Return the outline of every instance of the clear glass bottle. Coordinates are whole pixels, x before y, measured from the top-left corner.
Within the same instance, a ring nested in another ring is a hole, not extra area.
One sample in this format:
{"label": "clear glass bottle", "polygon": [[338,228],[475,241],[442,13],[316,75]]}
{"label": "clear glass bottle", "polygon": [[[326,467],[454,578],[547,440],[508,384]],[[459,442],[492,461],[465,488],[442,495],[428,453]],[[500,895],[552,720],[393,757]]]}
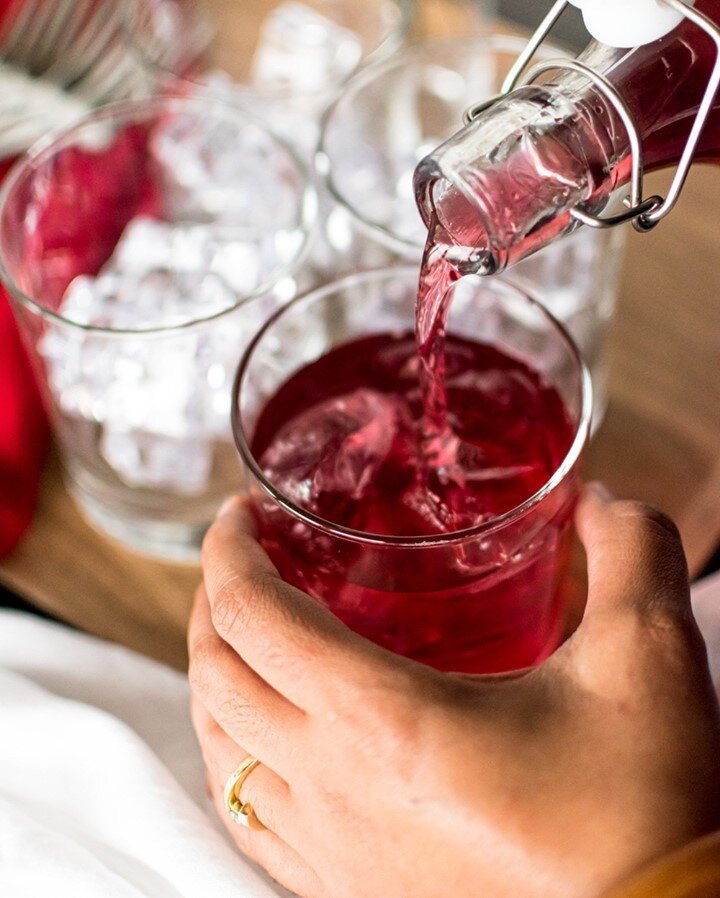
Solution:
{"label": "clear glass bottle", "polygon": [[[630,180],[633,160],[628,129],[603,90],[582,73],[562,68],[547,74],[544,81],[519,87],[486,109],[466,127],[421,162],[415,173],[415,194],[426,225],[438,222],[458,247],[473,248],[472,270],[482,274],[496,274],[580,225],[570,214],[577,207],[596,215],[604,210],[614,191]],[[634,117],[640,138],[646,172],[679,162],[715,66],[719,52],[712,37],[687,18],[669,34],[649,44],[630,49],[616,49],[593,40],[578,60],[604,77],[624,99]],[[718,96],[697,148],[695,160],[720,161],[720,100]],[[720,25],[720,0],[697,0],[694,8]]]}

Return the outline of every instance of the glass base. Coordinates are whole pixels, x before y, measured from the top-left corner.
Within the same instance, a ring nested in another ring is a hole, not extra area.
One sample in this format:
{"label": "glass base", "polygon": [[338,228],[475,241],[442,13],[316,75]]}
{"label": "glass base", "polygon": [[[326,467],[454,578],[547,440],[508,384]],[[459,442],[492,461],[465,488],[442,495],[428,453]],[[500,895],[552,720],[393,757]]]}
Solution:
{"label": "glass base", "polygon": [[111,511],[103,505],[94,501],[86,494],[73,490],[73,497],[82,514],[91,525],[103,533],[124,546],[144,556],[161,561],[196,565],[200,563],[202,541],[211,521],[203,525],[179,523],[144,519],[133,516],[124,516],[115,509]]}

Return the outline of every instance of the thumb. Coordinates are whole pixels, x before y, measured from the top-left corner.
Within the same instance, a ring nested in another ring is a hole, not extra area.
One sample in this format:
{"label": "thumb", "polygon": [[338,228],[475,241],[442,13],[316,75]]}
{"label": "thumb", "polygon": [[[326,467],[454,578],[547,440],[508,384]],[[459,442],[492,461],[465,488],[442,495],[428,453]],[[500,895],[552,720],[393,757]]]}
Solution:
{"label": "thumb", "polygon": [[635,612],[641,616],[659,614],[687,620],[691,618],[689,577],[680,535],[674,523],[658,510],[639,502],[615,501],[601,484],[593,484],[586,488],[577,512],[577,528],[587,556],[588,574],[588,600],[586,614],[587,619],[596,615],[626,611]]}
{"label": "thumb", "polygon": [[674,524],[664,514],[639,502],[614,501],[604,488],[594,484],[586,489],[577,511],[577,529],[586,551],[588,568],[588,603],[580,628],[556,654],[554,664],[569,665],[575,677],[593,690],[615,693],[622,697],[621,708],[637,707],[645,700],[654,702],[663,695],[688,708],[701,704],[704,714],[715,701],[704,641],[692,614],[688,572],[680,536]]}

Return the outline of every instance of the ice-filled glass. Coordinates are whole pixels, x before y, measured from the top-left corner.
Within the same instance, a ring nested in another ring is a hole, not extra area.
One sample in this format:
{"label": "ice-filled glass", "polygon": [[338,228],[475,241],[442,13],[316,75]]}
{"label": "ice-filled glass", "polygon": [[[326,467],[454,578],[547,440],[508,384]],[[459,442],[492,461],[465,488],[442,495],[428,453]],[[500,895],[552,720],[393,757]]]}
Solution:
{"label": "ice-filled glass", "polygon": [[[499,35],[429,41],[412,47],[355,75],[326,116],[316,165],[334,202],[324,216],[322,244],[312,257],[330,279],[351,270],[388,265],[399,259],[420,260],[428,231],[418,211],[413,186],[413,173],[420,160],[458,130],[466,107],[495,95],[526,42],[519,37]],[[596,404],[595,420],[598,424],[605,409],[608,366],[607,338],[616,305],[625,236],[623,229],[597,231],[586,228],[512,268],[511,277],[531,290],[571,332],[593,374]],[[547,46],[541,53],[556,57],[562,53]]]}
{"label": "ice-filled glass", "polygon": [[246,113],[219,100],[167,98],[124,103],[97,111],[67,131],[35,147],[8,178],[0,199],[0,270],[44,392],[62,450],[68,483],[82,510],[105,531],[144,552],[175,559],[196,558],[202,535],[223,497],[243,482],[229,426],[232,377],[240,354],[268,316],[298,291],[298,272],[314,222],[316,199],[304,168],[291,150]]}
{"label": "ice-filled glass", "polygon": [[[321,114],[332,101],[344,83],[362,64],[388,56],[402,43],[409,28],[414,0],[258,0],[242,5],[242,28],[238,28],[238,6],[217,0],[124,0],[129,34],[152,90],[196,91],[199,86],[242,103],[270,124],[277,132],[308,154],[315,147]],[[194,53],[180,59],[171,57],[166,48],[190,32],[196,36]]]}
{"label": "ice-filled glass", "polygon": [[[326,603],[351,628],[391,650],[440,669],[479,673],[504,671],[538,664],[558,646],[564,630],[567,576],[581,461],[589,430],[592,403],[590,377],[571,338],[542,306],[510,282],[467,277],[454,285],[445,362],[449,418],[461,445],[462,478],[415,464],[416,454],[424,451],[414,417],[418,406],[418,368],[413,331],[418,269],[407,267],[356,274],[290,302],[267,323],[246,352],[236,378],[232,412],[235,437],[249,472],[249,490],[261,540],[285,579]],[[302,343],[293,338],[301,327],[311,336]]]}

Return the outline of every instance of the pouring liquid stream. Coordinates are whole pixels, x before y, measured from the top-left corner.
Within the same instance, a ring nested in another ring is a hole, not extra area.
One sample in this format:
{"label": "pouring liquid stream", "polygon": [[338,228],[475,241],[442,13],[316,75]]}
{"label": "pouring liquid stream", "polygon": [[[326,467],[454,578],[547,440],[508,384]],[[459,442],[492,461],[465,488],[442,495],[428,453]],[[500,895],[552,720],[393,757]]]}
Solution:
{"label": "pouring liquid stream", "polygon": [[453,293],[451,288],[465,275],[477,273],[479,251],[457,245],[434,214],[431,219],[420,272],[416,310],[415,335],[419,362],[418,373],[422,402],[422,416],[419,429],[421,444],[422,472],[433,471],[438,479],[446,484],[452,482],[461,488],[466,484],[458,456],[461,442],[451,425],[448,414],[445,354],[448,323]]}

